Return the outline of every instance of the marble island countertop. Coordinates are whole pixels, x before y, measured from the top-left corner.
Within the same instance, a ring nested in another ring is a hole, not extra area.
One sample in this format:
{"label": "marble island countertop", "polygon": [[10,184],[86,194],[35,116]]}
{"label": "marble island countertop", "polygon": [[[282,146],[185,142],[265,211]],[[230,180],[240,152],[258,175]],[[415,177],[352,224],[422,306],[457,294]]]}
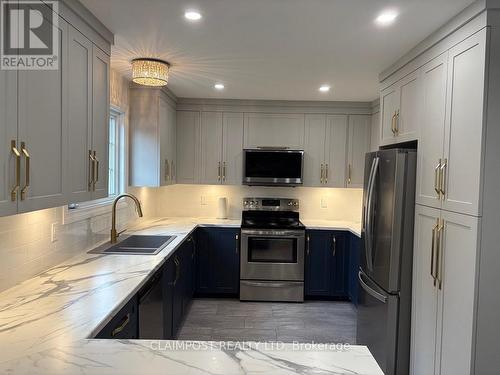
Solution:
{"label": "marble island countertop", "polygon": [[[146,365],[149,373],[165,371],[172,364],[172,374],[208,374],[256,373],[264,365],[264,373],[289,374],[313,373],[317,366],[325,371],[319,373],[346,374],[382,374],[366,348],[353,346],[350,350],[331,352],[298,352],[285,349],[263,355],[258,351],[229,351],[224,348],[217,351],[209,351],[215,360],[226,361],[232,365],[208,371],[205,358],[207,351],[197,352],[153,350],[144,341],[117,341],[91,340],[121,308],[144,284],[149,278],[193,231],[198,226],[222,226],[240,227],[240,220],[227,220],[184,218],[146,220],[128,232],[136,234],[176,235],[176,239],[157,255],[111,255],[83,253],[28,280],[0,294],[0,373],[60,374],[77,373],[92,374],[111,373],[130,374],[143,372]],[[342,226],[337,221],[329,228],[327,222],[314,223],[313,229],[330,229],[356,231],[355,224]],[[346,360],[345,370],[334,369]],[[262,355],[267,358],[263,362],[252,357]],[[273,355],[286,356],[274,363]]]}

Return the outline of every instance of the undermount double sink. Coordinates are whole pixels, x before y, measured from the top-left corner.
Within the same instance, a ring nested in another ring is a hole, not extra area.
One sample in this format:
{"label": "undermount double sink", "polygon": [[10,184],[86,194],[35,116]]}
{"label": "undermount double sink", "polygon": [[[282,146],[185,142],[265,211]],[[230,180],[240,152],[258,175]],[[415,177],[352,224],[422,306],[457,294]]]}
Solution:
{"label": "undermount double sink", "polygon": [[104,254],[117,254],[140,255],[156,255],[175,239],[176,236],[143,235],[142,235],[132,235],[108,248],[101,248],[92,252]]}

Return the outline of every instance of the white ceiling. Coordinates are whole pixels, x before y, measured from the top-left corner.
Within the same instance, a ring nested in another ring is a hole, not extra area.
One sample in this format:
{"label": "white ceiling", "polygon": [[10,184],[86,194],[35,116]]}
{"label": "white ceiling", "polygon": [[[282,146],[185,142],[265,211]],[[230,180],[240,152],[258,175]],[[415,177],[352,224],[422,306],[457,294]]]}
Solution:
{"label": "white ceiling", "polygon": [[[137,57],[155,57],[167,60],[172,64],[169,87],[178,97],[250,99],[368,101],[378,96],[378,74],[423,39],[472,2],[471,0],[206,0],[81,0],[115,35],[115,45],[112,50],[112,67],[130,76],[130,60]],[[396,9],[400,14],[395,24],[385,28],[376,27],[374,19],[384,9]],[[197,23],[187,22],[182,15],[187,8],[196,8],[203,14],[202,20]],[[324,94],[318,93],[318,87],[325,82],[332,86],[331,92]],[[213,89],[214,82],[222,82],[227,87],[221,93]]]}

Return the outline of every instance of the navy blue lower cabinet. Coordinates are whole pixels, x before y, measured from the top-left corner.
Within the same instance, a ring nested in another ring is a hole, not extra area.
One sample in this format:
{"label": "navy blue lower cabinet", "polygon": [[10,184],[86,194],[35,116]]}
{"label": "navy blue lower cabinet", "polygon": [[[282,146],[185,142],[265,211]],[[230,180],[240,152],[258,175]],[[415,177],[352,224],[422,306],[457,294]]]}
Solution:
{"label": "navy blue lower cabinet", "polygon": [[137,296],[133,296],[127,303],[95,337],[98,339],[138,339],[138,305]]}
{"label": "navy blue lower cabinet", "polygon": [[176,266],[172,258],[169,258],[166,262],[164,266],[163,273],[163,281],[164,285],[163,290],[163,301],[164,323],[164,339],[170,339],[174,338],[173,325],[173,309],[174,287],[174,283],[176,275]]}
{"label": "navy blue lower cabinet", "polygon": [[358,273],[360,262],[361,246],[361,239],[357,236],[351,233],[349,241],[349,271],[348,269],[349,277],[349,298],[357,307],[358,303],[358,290],[359,286],[358,279]]}
{"label": "navy blue lower cabinet", "polygon": [[308,230],[306,233],[306,251],[305,274],[305,296],[317,298],[337,298],[342,299],[347,297],[347,281],[346,234],[342,232],[322,230]]}
{"label": "navy blue lower cabinet", "polygon": [[231,228],[202,227],[197,230],[196,241],[196,295],[237,295],[239,290],[239,229]]}
{"label": "navy blue lower cabinet", "polygon": [[181,254],[180,249],[173,254],[172,259],[174,266],[174,275],[172,291],[172,338],[176,338],[181,325],[183,317],[183,310],[185,291],[185,286],[184,279],[182,276],[182,258]]}

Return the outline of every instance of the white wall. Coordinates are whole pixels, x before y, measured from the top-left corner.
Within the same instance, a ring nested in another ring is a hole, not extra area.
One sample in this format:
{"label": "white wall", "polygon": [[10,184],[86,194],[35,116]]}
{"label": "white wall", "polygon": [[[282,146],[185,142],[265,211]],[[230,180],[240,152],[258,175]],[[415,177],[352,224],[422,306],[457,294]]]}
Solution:
{"label": "white wall", "polygon": [[[361,222],[362,200],[362,189],[294,188],[260,187],[234,186],[200,185],[174,185],[160,188],[155,191],[156,216],[163,217],[171,216],[180,217],[216,217],[218,197],[226,197],[228,201],[228,217],[237,219],[241,217],[242,202],[245,197],[272,197],[295,198],[300,199],[300,216],[305,219],[332,220],[345,220],[357,222]],[[321,207],[322,200],[327,204],[326,208]]]}

